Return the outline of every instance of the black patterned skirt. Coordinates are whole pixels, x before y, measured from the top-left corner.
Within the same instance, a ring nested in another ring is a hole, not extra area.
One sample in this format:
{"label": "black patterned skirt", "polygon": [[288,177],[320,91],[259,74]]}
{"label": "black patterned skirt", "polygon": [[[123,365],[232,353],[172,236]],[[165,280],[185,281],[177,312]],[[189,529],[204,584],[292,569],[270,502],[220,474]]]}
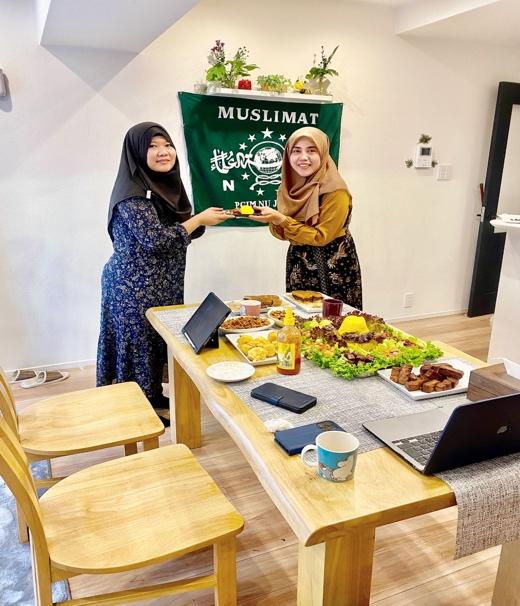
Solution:
{"label": "black patterned skirt", "polygon": [[321,247],[306,245],[290,245],[287,253],[286,276],[286,285],[288,293],[294,290],[314,290],[338,299],[358,309],[362,310],[362,287],[360,266],[354,242],[350,232]]}

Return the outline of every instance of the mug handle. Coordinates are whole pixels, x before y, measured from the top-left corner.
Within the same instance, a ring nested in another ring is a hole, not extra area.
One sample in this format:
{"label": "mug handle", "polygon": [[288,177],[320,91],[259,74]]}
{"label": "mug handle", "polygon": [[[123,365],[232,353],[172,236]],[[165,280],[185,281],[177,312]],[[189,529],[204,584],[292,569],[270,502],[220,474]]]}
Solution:
{"label": "mug handle", "polygon": [[312,449],[313,450],[317,451],[317,446],[314,444],[311,444],[307,445],[302,449],[301,456],[302,461],[308,466],[313,467],[318,467],[318,463],[316,459],[316,461],[310,461],[306,460],[305,456],[308,451],[309,453]]}

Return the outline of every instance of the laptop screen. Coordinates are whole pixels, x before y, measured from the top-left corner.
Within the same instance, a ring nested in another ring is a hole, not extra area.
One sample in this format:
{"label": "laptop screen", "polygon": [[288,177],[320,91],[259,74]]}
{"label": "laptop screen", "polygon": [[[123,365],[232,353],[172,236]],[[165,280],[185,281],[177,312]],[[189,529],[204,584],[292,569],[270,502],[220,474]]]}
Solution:
{"label": "laptop screen", "polygon": [[196,353],[200,353],[203,347],[213,338],[214,338],[219,327],[232,310],[212,292],[210,292],[191,317],[182,329],[182,332]]}

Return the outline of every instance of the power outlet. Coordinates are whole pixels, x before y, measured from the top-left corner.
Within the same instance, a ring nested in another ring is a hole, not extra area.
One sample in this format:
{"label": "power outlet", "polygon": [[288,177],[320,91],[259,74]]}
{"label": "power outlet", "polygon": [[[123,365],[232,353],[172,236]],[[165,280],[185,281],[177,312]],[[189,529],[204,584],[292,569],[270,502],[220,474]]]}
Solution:
{"label": "power outlet", "polygon": [[409,308],[413,306],[414,302],[414,298],[415,294],[413,293],[406,293],[404,294],[403,303],[403,307],[405,308]]}

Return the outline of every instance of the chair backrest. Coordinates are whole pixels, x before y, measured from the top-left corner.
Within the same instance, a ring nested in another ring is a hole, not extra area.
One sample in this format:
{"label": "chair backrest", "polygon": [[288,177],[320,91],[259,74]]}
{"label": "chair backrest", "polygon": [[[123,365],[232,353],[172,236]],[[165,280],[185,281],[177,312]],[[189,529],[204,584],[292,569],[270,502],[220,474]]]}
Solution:
{"label": "chair backrest", "polygon": [[7,390],[9,387],[9,382],[5,373],[5,372],[1,366],[0,369],[0,385],[3,385]]}
{"label": "chair backrest", "polygon": [[43,556],[43,562],[48,564],[49,559],[47,542],[44,533],[40,507],[36,493],[34,481],[31,474],[26,456],[17,438],[4,417],[0,415],[0,474],[16,500],[30,530],[34,549],[39,556]]}
{"label": "chair backrest", "polygon": [[0,366],[0,413],[4,416],[12,431],[18,436],[18,422],[15,405],[15,400],[3,369]]}
{"label": "chair backrest", "polygon": [[7,422],[12,431],[18,436],[18,418],[16,414],[16,409],[14,405],[14,400],[8,384],[7,389],[1,381],[0,384],[0,412]]}

